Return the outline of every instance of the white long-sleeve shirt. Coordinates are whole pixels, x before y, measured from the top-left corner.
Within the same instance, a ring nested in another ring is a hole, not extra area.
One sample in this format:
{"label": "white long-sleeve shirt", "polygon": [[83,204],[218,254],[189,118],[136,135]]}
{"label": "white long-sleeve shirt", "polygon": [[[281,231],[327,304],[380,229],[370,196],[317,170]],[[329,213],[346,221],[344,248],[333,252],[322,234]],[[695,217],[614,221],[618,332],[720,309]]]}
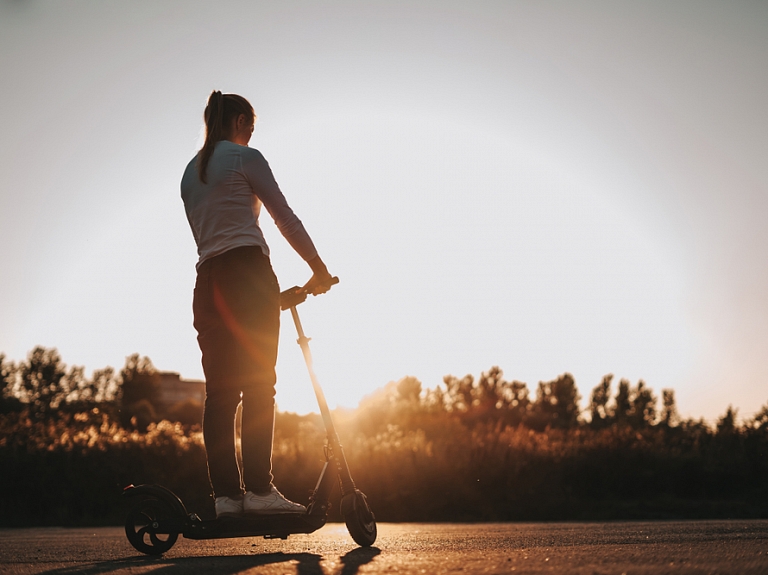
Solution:
{"label": "white long-sleeve shirt", "polygon": [[208,164],[206,174],[208,183],[203,183],[198,176],[196,166],[197,155],[190,161],[181,180],[181,194],[187,217],[197,244],[199,257],[197,267],[206,260],[236,247],[258,246],[269,256],[269,250],[258,221],[262,202],[274,220],[280,232],[303,259],[309,261],[317,255],[316,248],[301,222],[291,209],[274,178],[268,163],[259,151],[249,147],[224,140],[217,142]]}

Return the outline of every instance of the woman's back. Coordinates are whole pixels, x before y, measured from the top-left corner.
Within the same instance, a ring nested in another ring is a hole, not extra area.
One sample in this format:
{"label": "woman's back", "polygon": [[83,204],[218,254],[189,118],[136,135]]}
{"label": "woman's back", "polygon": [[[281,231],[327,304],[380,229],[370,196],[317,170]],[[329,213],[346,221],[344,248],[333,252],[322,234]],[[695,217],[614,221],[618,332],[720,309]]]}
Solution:
{"label": "woman's back", "polygon": [[255,171],[259,159],[266,163],[258,151],[226,140],[217,142],[206,169],[207,183],[201,182],[196,169],[197,156],[188,164],[181,181],[181,194],[187,216],[198,246],[199,263],[236,247],[249,246],[260,246],[268,256],[268,248],[258,223],[260,201],[246,175],[245,167],[250,167],[250,171]]}

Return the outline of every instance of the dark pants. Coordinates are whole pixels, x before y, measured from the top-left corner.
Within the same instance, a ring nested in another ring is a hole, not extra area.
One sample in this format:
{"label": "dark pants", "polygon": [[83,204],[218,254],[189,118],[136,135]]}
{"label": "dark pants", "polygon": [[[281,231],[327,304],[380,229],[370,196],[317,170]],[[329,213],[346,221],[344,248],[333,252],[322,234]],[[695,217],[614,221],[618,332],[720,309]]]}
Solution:
{"label": "dark pants", "polygon": [[[279,286],[269,260],[258,246],[233,249],[203,262],[198,270],[193,302],[194,324],[197,331],[206,383],[206,397],[203,426],[210,482],[215,496],[238,496],[246,490],[257,492],[268,491],[272,482],[271,459],[274,422],[275,369],[279,330]],[[235,413],[242,398],[242,464],[238,464],[235,443]]]}

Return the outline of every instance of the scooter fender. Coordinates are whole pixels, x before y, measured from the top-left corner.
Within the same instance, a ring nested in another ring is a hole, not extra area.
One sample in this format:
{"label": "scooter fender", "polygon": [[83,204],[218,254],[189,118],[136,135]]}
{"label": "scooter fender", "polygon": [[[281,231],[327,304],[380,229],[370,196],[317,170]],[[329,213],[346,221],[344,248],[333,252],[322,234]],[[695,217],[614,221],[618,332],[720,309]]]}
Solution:
{"label": "scooter fender", "polygon": [[131,484],[124,488],[123,492],[123,496],[129,498],[134,498],[139,496],[152,497],[164,501],[169,504],[174,511],[179,514],[179,518],[186,519],[188,515],[185,507],[182,501],[170,490],[160,485],[152,484],[144,484],[137,486]]}

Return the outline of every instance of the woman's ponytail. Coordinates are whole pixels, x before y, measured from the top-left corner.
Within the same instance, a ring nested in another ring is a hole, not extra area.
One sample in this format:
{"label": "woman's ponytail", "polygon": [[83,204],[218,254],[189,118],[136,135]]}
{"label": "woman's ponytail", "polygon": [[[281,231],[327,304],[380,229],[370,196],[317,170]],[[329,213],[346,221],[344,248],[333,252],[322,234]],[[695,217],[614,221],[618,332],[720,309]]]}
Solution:
{"label": "woman's ponytail", "polygon": [[207,183],[206,173],[208,164],[213,153],[216,143],[227,136],[226,132],[233,118],[237,118],[239,114],[244,114],[255,121],[255,115],[252,107],[246,99],[234,94],[223,94],[219,91],[213,91],[210,95],[204,113],[204,117],[206,128],[206,135],[205,142],[199,153],[196,166],[199,178],[203,183]]}

